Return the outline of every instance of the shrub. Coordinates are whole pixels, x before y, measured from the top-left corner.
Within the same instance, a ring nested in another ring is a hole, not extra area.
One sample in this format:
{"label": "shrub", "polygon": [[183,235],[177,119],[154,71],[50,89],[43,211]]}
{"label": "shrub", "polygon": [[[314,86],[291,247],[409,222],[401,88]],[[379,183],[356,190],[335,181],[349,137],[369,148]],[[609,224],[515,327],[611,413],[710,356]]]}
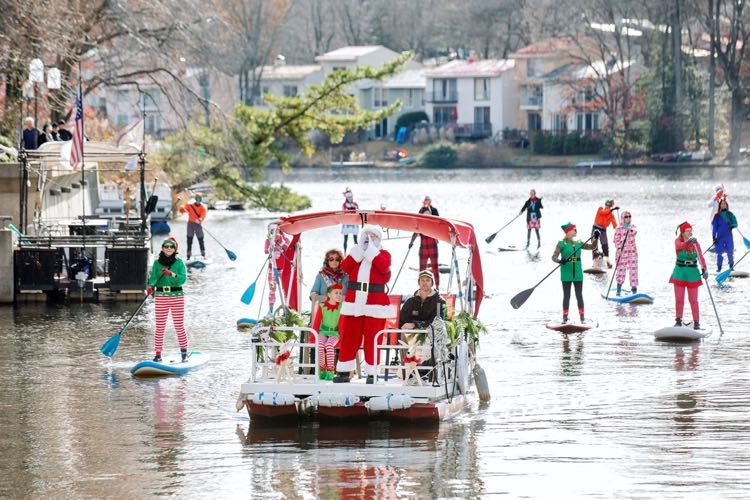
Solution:
{"label": "shrub", "polygon": [[420,166],[431,168],[450,168],[456,165],[458,157],[456,149],[452,146],[448,144],[435,144],[425,149],[420,156],[418,162]]}

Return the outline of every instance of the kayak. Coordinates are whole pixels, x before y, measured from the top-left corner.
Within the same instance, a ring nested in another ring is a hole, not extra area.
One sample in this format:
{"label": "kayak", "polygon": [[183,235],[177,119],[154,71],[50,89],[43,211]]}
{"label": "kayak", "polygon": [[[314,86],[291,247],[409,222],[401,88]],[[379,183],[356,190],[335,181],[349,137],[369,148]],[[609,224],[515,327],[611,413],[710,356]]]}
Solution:
{"label": "kayak", "polygon": [[598,323],[588,320],[583,323],[572,323],[574,322],[563,323],[559,321],[553,320],[546,325],[546,328],[563,333],[567,334],[572,333],[578,333],[586,331],[596,327]]}
{"label": "kayak", "polygon": [[197,351],[191,351],[187,361],[183,363],[179,354],[174,355],[164,356],[162,362],[156,362],[149,360],[136,363],[131,369],[131,374],[135,377],[153,377],[182,375],[207,363],[209,359],[209,354]]}
{"label": "kayak", "polygon": [[654,300],[654,297],[644,293],[639,293],[633,294],[629,293],[618,296],[614,293],[610,293],[608,298],[606,294],[602,294],[602,297],[610,301],[619,303],[640,304],[653,304]]}
{"label": "kayak", "polygon": [[654,332],[654,336],[656,340],[669,341],[683,341],[698,340],[707,337],[711,334],[711,329],[703,328],[696,330],[690,326],[677,327],[673,326],[660,329]]}
{"label": "kayak", "polygon": [[498,247],[498,251],[519,251],[526,250],[526,248],[519,247],[514,245],[502,245]]}

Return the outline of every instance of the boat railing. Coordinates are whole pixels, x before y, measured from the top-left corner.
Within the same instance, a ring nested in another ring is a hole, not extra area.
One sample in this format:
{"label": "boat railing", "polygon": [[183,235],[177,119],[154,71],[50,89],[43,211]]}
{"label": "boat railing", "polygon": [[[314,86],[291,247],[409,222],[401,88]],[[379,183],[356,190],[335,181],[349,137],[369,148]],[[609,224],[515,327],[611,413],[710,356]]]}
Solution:
{"label": "boat railing", "polygon": [[[401,372],[407,368],[403,361],[407,353],[413,349],[416,354],[424,356],[426,351],[429,350],[429,346],[417,344],[415,339],[420,335],[426,335],[430,332],[426,329],[383,329],[376,333],[374,341],[374,356],[376,372],[378,375],[374,381],[377,385],[381,379],[386,382],[391,378],[396,377],[390,374],[391,369],[397,373]],[[431,376],[435,368],[434,366],[419,366],[419,376]],[[385,355],[382,363],[379,351],[385,351]],[[391,350],[395,351],[395,355],[393,360],[390,359]],[[393,335],[397,336],[396,342],[391,344]],[[385,336],[389,342],[381,343]],[[413,337],[412,343],[409,342],[409,337]],[[403,341],[402,337],[406,337],[407,341]]]}
{"label": "boat railing", "polygon": [[[251,359],[251,368],[250,383],[264,379],[277,378],[279,371],[277,360],[283,353],[282,349],[290,352],[289,359],[293,360],[293,370],[296,382],[314,382],[319,380],[319,370],[317,361],[318,343],[320,336],[314,329],[307,327],[266,326],[264,325],[253,328],[253,344],[255,352]],[[271,337],[272,332],[291,332],[294,336],[282,342]],[[303,335],[309,339],[311,334],[315,336],[315,342],[299,342]]]}

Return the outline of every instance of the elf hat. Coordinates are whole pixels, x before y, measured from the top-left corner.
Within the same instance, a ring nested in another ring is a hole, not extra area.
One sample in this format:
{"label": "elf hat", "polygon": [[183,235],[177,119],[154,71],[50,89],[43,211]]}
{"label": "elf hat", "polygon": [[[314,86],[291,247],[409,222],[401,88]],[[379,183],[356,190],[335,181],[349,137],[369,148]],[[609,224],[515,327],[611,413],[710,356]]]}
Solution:
{"label": "elf hat", "polygon": [[576,225],[571,223],[572,222],[569,222],[565,224],[561,226],[561,227],[566,234],[572,231],[577,229]]}
{"label": "elf hat", "polygon": [[327,293],[330,292],[334,290],[343,290],[343,285],[340,283],[334,283],[334,284],[327,287]]}
{"label": "elf hat", "polygon": [[178,248],[178,244],[177,241],[174,237],[170,236],[171,237],[167,237],[162,243],[162,247],[166,244],[170,244],[174,246],[176,252]]}
{"label": "elf hat", "polygon": [[684,232],[689,229],[692,229],[692,225],[689,222],[685,221],[679,225],[677,229],[677,233],[678,235]]}

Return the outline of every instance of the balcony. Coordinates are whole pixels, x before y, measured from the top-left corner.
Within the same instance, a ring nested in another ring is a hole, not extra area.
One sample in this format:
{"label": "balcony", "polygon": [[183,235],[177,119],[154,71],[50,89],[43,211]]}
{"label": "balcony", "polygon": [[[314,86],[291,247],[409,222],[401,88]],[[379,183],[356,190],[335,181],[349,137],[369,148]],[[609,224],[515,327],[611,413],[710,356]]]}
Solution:
{"label": "balcony", "polygon": [[542,109],[543,101],[543,95],[521,95],[520,100],[520,105],[521,109],[526,110],[538,110]]}
{"label": "balcony", "polygon": [[465,139],[472,140],[488,138],[492,136],[492,124],[487,122],[483,123],[452,123],[442,125],[448,128],[452,128],[455,139]]}
{"label": "balcony", "polygon": [[458,95],[457,91],[449,91],[445,92],[426,92],[425,101],[433,103],[456,103],[458,100]]}

